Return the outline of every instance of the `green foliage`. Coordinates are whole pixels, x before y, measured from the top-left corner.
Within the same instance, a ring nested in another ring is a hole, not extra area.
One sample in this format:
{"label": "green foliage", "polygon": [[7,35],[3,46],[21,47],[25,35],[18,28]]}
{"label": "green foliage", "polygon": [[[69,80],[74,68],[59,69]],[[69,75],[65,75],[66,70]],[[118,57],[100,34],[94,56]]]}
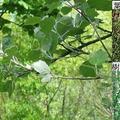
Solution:
{"label": "green foliage", "polygon": [[65,6],[66,7],[62,7],[61,12],[65,15],[69,13],[70,11],[71,13],[72,8]]}
{"label": "green foliage", "polygon": [[95,77],[96,76],[96,72],[95,65],[90,64],[89,61],[85,61],[80,67],[80,74],[81,74],[86,77]]}
{"label": "green foliage", "polygon": [[94,65],[101,65],[107,61],[108,60],[108,56],[106,52],[101,49],[97,51],[90,55],[89,62]]}
{"label": "green foliage", "polygon": [[[4,0],[0,6],[0,70],[0,119],[7,120],[86,120],[111,120],[111,82],[108,77],[104,78],[104,76],[109,76],[111,67],[107,62],[111,59],[108,57],[107,52],[111,52],[110,40],[111,32],[105,32],[104,29],[111,30],[110,21],[110,15],[109,0],[104,1],[104,0],[99,1],[93,0],[73,0],[75,1],[68,0],[68,2],[63,0],[19,0]],[[44,67],[37,64],[36,67],[28,68],[39,60],[45,61],[50,67],[49,75],[53,75],[52,77],[47,75],[41,76],[41,71]],[[108,51],[106,52],[100,43],[95,30],[91,24],[91,21],[95,26],[97,31],[104,43]],[[103,80],[94,79],[99,76],[105,79]],[[48,83],[44,83],[49,76],[50,78]],[[88,77],[93,77],[91,81],[87,81]],[[83,77],[85,81],[81,81]],[[99,29],[100,26],[103,30]],[[16,57],[15,61],[12,60]]]}
{"label": "green foliage", "polygon": [[44,18],[42,21],[41,19],[40,25],[41,31],[45,33],[46,34],[47,34],[53,29],[55,22],[54,18],[52,17],[48,17]]}
{"label": "green foliage", "polygon": [[62,37],[66,37],[66,35],[73,27],[73,18],[71,17],[65,16],[61,18],[60,18],[55,27],[57,31],[60,35],[60,38],[61,36],[64,41],[64,38]]}
{"label": "green foliage", "polygon": [[27,18],[24,24],[25,25],[34,25],[40,23],[40,18],[38,17],[31,17]]}
{"label": "green foliage", "polygon": [[[111,10],[111,0],[102,0],[98,1],[94,0],[88,0],[88,4],[92,7],[97,9],[98,10],[105,10],[103,11]],[[106,6],[107,6],[107,7],[106,8]]]}

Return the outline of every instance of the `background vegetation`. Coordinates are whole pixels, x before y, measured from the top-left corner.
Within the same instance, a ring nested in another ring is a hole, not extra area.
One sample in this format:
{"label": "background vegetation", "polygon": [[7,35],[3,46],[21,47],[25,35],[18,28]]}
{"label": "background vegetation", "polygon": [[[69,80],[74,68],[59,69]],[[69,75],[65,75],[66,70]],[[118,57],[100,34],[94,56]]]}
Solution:
{"label": "background vegetation", "polygon": [[[112,101],[111,62],[111,1],[109,0],[60,0],[0,0],[0,40],[1,42],[0,57],[0,120],[112,120]],[[39,60],[44,60],[49,66],[53,76],[49,82],[41,82],[41,76],[34,70],[30,70],[24,65],[28,64],[30,65]],[[12,59],[16,58],[17,63]]]}

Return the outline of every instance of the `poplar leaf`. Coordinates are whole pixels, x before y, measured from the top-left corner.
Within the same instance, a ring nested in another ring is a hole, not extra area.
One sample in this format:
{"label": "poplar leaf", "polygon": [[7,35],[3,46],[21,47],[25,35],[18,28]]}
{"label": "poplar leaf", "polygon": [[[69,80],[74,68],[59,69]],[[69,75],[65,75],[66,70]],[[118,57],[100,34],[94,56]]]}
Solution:
{"label": "poplar leaf", "polygon": [[49,66],[46,64],[47,63],[41,60],[38,61],[33,63],[31,66],[34,70],[40,74],[42,78],[41,82],[49,82],[51,79],[52,75],[51,75]]}
{"label": "poplar leaf", "polygon": [[41,60],[40,60],[36,62],[35,62],[31,65],[34,70],[39,73],[43,76],[47,74],[50,74],[50,69],[48,65],[46,64],[47,63]]}

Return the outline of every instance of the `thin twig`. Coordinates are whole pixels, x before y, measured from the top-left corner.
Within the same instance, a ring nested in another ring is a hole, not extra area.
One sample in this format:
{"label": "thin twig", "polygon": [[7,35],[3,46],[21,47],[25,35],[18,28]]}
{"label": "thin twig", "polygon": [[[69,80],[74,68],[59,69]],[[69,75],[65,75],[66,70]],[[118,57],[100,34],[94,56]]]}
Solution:
{"label": "thin twig", "polygon": [[49,107],[51,103],[58,92],[61,86],[62,82],[62,80],[60,80],[59,84],[58,82],[58,87],[51,98],[50,97],[49,103]]}
{"label": "thin twig", "polygon": [[64,117],[65,105],[66,95],[66,91],[67,87],[65,87],[63,92],[63,96],[62,105],[62,116]]}
{"label": "thin twig", "polygon": [[22,65],[24,64],[20,63],[17,57],[13,56],[11,60],[11,62],[12,62],[16,65],[21,67],[29,71],[32,71],[33,70],[31,66],[27,64],[28,65]]}
{"label": "thin twig", "polygon": [[72,46],[65,44],[67,45],[65,45],[61,43],[59,44],[68,51],[70,52],[71,50],[72,53],[79,54],[87,54],[88,56],[89,53],[82,50],[83,49],[79,50],[77,49],[72,47]]}
{"label": "thin twig", "polygon": [[101,26],[97,26],[97,28],[103,31],[109,33],[113,33],[110,31],[105,29],[100,27]]}
{"label": "thin twig", "polygon": [[99,77],[70,77],[58,76],[53,76],[54,79],[60,79],[73,80],[95,80],[102,79],[104,78],[97,76]]}

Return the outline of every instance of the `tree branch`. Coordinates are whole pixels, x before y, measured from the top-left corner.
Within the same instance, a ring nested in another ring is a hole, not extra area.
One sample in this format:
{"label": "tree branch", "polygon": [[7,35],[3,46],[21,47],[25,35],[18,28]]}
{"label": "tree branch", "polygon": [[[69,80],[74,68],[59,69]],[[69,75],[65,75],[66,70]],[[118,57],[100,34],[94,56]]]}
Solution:
{"label": "tree branch", "polygon": [[103,31],[109,33],[113,33],[110,31],[105,29],[100,27],[101,26],[97,26],[97,28]]}
{"label": "tree branch", "polygon": [[[103,77],[95,76],[97,77],[68,77],[60,76],[52,74],[52,79],[59,79],[72,80],[94,80],[103,79]],[[32,70],[31,67],[27,67],[22,64],[22,62],[21,64],[15,56],[12,61],[14,64],[27,70],[23,72],[25,73],[22,73],[21,75],[21,73],[16,76],[16,77],[20,77],[26,74],[30,74],[29,73],[33,72],[33,68]],[[53,99],[52,97],[50,101]],[[35,70],[36,74],[37,74],[37,73]],[[30,66],[29,64],[28,66]],[[29,68],[30,68],[30,69],[29,70]],[[61,83],[60,82],[60,84],[61,84]],[[59,86],[60,86],[60,85],[59,84]]]}
{"label": "tree branch", "polygon": [[[96,39],[92,41],[90,41],[86,43],[84,43],[76,48],[76,50],[80,50],[83,49],[83,48],[93,44],[99,42],[99,38]],[[63,58],[68,55],[72,53],[72,51],[66,51],[66,52],[57,58],[53,59],[52,63],[53,62],[54,62],[62,58]],[[113,33],[111,33],[106,35],[102,37],[101,36],[101,40],[105,40],[113,35],[111,34]]]}
{"label": "tree branch", "polygon": [[69,77],[59,76],[55,76],[52,78],[59,79],[72,80],[95,80],[102,79],[104,78],[97,76],[99,77]]}

